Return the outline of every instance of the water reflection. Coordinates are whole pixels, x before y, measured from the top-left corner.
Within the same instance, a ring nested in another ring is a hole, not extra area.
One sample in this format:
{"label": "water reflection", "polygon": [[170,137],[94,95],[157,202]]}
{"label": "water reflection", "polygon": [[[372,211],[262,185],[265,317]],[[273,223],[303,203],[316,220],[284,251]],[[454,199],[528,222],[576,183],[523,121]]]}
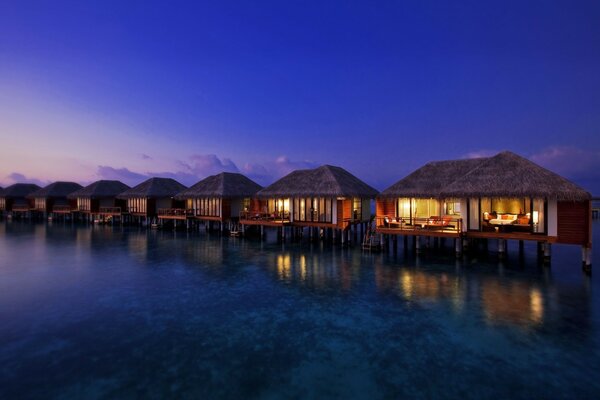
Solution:
{"label": "water reflection", "polygon": [[533,287],[521,282],[511,282],[485,281],[481,288],[481,297],[482,305],[487,321],[493,324],[512,324],[524,327],[528,327],[534,324],[542,324],[544,317],[544,299],[541,291],[538,287]]}
{"label": "water reflection", "polygon": [[[104,226],[74,227],[62,224],[6,222],[0,224],[0,236],[5,237],[23,237],[32,244],[28,250],[31,255],[41,259],[46,256],[47,246],[59,244],[74,247],[75,262],[82,263],[92,256],[108,260],[117,249],[124,249],[128,258],[143,266],[161,265],[165,267],[177,263],[200,269],[203,273],[232,280],[241,278],[239,274],[247,274],[246,266],[253,265],[269,273],[274,281],[315,291],[341,292],[372,291],[382,296],[392,296],[402,302],[411,302],[428,307],[437,307],[456,316],[476,316],[489,326],[510,326],[528,329],[546,326],[570,329],[574,318],[582,333],[594,326],[589,320],[592,307],[591,281],[582,277],[575,283],[571,280],[567,283],[553,277],[555,270],[534,265],[527,268],[510,268],[510,264],[499,263],[495,260],[457,260],[452,257],[435,259],[408,256],[398,259],[382,254],[364,253],[357,249],[338,248],[320,244],[297,243],[285,245],[196,233],[126,229]],[[555,255],[555,264],[560,263],[560,255]]]}

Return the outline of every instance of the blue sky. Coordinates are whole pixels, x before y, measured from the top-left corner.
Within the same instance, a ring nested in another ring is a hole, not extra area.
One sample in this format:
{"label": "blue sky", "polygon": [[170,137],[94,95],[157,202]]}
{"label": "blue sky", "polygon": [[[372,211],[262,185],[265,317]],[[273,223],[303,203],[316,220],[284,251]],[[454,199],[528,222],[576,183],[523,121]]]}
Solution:
{"label": "blue sky", "polygon": [[55,2],[3,2],[0,7],[0,182],[3,186],[18,180],[74,180],[85,183],[102,178],[113,178],[136,184],[149,175],[174,176],[187,185],[220,170],[241,171],[265,185],[293,169],[328,163],[343,166],[380,190],[429,161],[491,154],[510,149],[572,179],[594,193],[600,191],[600,1],[459,2],[307,2],[87,2]]}

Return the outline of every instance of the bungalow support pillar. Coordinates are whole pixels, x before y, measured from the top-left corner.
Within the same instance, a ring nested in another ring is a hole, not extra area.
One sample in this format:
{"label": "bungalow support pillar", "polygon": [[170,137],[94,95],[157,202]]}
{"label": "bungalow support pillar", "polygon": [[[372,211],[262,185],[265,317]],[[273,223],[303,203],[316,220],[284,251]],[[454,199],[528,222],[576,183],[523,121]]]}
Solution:
{"label": "bungalow support pillar", "polygon": [[548,263],[551,259],[551,243],[546,242],[544,245],[544,262]]}
{"label": "bungalow support pillar", "polygon": [[462,252],[462,241],[460,238],[456,238],[455,241],[455,252],[457,257],[461,256]]}
{"label": "bungalow support pillar", "polygon": [[498,239],[498,254],[500,258],[504,258],[506,249],[505,244],[506,246],[506,242],[505,239]]}
{"label": "bungalow support pillar", "polygon": [[420,253],[421,248],[420,243],[420,238],[419,236],[415,236],[415,243],[416,253]]}
{"label": "bungalow support pillar", "polygon": [[592,257],[592,247],[590,246],[588,247],[582,247],[582,250],[584,253],[583,265],[586,272],[591,272],[591,267],[592,267],[591,263]]}

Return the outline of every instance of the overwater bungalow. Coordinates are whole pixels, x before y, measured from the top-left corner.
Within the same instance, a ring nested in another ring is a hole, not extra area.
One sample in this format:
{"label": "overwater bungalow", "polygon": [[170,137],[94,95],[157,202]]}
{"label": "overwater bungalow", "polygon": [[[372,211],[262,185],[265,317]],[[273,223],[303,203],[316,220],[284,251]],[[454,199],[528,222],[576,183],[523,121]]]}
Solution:
{"label": "overwater bungalow", "polygon": [[207,177],[189,188],[184,190],[176,195],[175,199],[184,202],[184,208],[159,209],[159,218],[175,220],[196,220],[208,222],[209,225],[214,222],[218,223],[222,231],[226,224],[230,225],[238,222],[243,211],[249,210],[252,198],[262,187],[242,174],[236,173],[225,172]]}
{"label": "overwater bungalow", "polygon": [[72,210],[76,209],[76,201],[68,199],[68,195],[82,188],[80,184],[73,182],[69,182],[57,181],[29,194],[27,197],[33,200],[33,206],[32,211],[45,217],[48,216],[54,218],[59,216],[64,217],[70,215]]}
{"label": "overwater bungalow", "polygon": [[16,183],[4,189],[0,195],[0,215],[4,214],[14,216],[28,214],[34,205],[33,199],[28,199],[27,196],[32,193],[40,189],[40,186],[34,184],[20,183]]}
{"label": "overwater bungalow", "polygon": [[[498,239],[498,251],[503,254],[506,250],[506,239],[538,241],[549,258],[551,243],[577,244],[582,246],[584,259],[591,259],[591,197],[589,193],[562,177],[522,157],[510,152],[502,152],[492,157],[451,161],[431,162],[385,190],[378,196],[376,210],[377,230],[383,234],[418,236],[446,236],[469,239]],[[457,240],[457,252],[461,244]]]}
{"label": "overwater bungalow", "polygon": [[116,196],[131,188],[129,186],[119,181],[113,180],[100,180],[70,194],[68,198],[76,201],[76,209],[72,212],[77,212],[86,219],[92,220],[96,218],[103,221],[110,219],[111,221],[115,218],[120,218],[126,205],[126,200],[116,199]]}
{"label": "overwater bungalow", "polygon": [[117,199],[126,200],[125,211],[129,217],[138,222],[156,222],[159,209],[183,208],[183,203],[174,199],[175,195],[187,188],[183,185],[172,178],[159,178],[155,177],[147,180],[134,187],[127,190],[116,196]]}
{"label": "overwater bungalow", "polygon": [[315,169],[298,170],[291,173],[258,192],[248,211],[243,213],[240,222],[244,225],[274,226],[282,228],[281,232],[285,236],[285,227],[290,226],[302,230],[307,227],[310,235],[319,232],[335,237],[337,232],[343,241],[347,232],[353,227],[360,226],[362,229],[371,217],[371,200],[378,194],[376,190],[342,168],[328,165],[324,165]]}

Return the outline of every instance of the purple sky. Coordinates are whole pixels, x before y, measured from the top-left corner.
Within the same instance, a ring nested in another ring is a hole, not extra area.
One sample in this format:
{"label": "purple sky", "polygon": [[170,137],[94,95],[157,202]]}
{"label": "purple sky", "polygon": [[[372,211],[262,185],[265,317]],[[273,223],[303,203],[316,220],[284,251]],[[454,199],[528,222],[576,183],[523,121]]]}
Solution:
{"label": "purple sky", "polygon": [[597,196],[600,191],[600,1],[458,2],[286,2],[191,2],[105,1],[94,4],[79,1],[43,2],[3,2],[0,9],[0,187],[19,181],[75,180],[83,184],[105,177],[135,184],[151,175],[171,176],[188,185],[222,170],[243,172],[264,185],[292,170],[328,163],[342,166],[380,190],[429,161],[491,154],[503,150],[512,150],[579,183]]}

